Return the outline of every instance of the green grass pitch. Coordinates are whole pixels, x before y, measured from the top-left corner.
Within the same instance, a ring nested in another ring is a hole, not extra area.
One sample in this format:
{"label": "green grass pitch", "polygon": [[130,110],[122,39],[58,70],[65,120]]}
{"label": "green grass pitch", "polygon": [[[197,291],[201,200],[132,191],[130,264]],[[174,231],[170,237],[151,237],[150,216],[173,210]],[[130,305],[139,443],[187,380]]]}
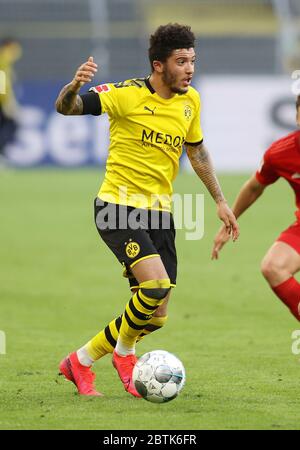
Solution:
{"label": "green grass pitch", "polygon": [[[108,355],[95,365],[97,388],[106,395],[102,398],[83,398],[77,395],[73,385],[57,377],[58,363],[63,356],[82,345],[110,320],[122,311],[130,296],[126,281],[121,275],[121,266],[99,238],[93,223],[93,200],[104,173],[95,170],[71,171],[47,170],[32,171],[2,171],[0,175],[1,219],[0,249],[1,255],[0,286],[1,307],[0,328],[6,333],[7,344],[6,355],[0,355],[0,429],[163,429],[167,430],[232,429],[299,429],[299,391],[300,375],[299,358],[291,352],[291,333],[300,326],[270,290],[260,273],[260,260],[281,230],[293,222],[294,198],[287,185],[280,181],[268,189],[263,196],[240,220],[241,234],[239,241],[224,248],[219,261],[210,261],[210,255],[213,237],[219,226],[214,204],[195,175],[179,175],[174,188],[179,193],[205,192],[205,234],[201,241],[185,241],[183,230],[176,233],[179,264],[178,284],[172,295],[169,310],[169,320],[164,329],[146,338],[138,345],[138,355],[157,348],[172,351],[184,362],[187,375],[186,385],[179,397],[170,403],[159,405],[133,398],[124,391]],[[247,176],[219,176],[223,189],[230,203]]]}

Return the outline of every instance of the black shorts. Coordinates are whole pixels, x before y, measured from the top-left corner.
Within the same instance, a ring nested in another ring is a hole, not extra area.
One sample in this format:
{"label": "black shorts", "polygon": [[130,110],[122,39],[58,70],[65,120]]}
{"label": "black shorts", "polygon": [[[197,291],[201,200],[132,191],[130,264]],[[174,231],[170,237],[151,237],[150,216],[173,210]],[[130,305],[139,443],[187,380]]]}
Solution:
{"label": "black shorts", "polygon": [[131,269],[139,261],[158,255],[160,256],[171,281],[171,286],[176,286],[177,266],[177,258],[175,244],[175,231],[173,217],[171,213],[163,211],[150,210],[142,209],[105,202],[97,197],[94,202],[94,216],[97,229],[102,239],[112,251],[125,269],[123,275],[129,278],[129,283],[131,288],[138,287],[139,284],[132,274]]}

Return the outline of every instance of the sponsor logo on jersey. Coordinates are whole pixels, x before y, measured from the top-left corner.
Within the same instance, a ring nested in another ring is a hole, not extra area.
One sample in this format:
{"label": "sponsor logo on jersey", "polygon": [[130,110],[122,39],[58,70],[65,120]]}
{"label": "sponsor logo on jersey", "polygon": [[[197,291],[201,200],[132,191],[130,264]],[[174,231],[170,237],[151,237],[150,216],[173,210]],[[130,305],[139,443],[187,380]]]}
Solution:
{"label": "sponsor logo on jersey", "polygon": [[130,258],[135,258],[140,252],[140,247],[138,243],[133,241],[132,241],[127,244],[125,249],[126,253],[126,255]]}
{"label": "sponsor logo on jersey", "polygon": [[102,92],[106,92],[110,91],[110,86],[106,84],[101,84],[103,85],[99,85],[95,87],[96,91],[100,93]]}
{"label": "sponsor logo on jersey", "polygon": [[158,144],[162,144],[180,148],[184,144],[185,140],[185,138],[180,136],[174,136],[164,133],[154,132],[154,130],[151,130],[147,131],[143,128],[142,135],[142,142],[145,143]]}

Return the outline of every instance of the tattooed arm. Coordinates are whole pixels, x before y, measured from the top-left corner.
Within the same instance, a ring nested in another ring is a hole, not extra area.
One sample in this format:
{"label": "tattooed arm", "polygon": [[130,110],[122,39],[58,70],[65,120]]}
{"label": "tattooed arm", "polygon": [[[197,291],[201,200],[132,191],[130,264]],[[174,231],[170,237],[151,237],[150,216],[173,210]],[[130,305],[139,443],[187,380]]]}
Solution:
{"label": "tattooed arm", "polygon": [[87,83],[92,81],[92,78],[97,70],[97,65],[93,61],[93,57],[89,57],[88,61],[81,65],[76,72],[73,80],[62,89],[58,96],[55,104],[57,112],[58,112],[64,115],[81,115],[83,111],[83,103],[81,98],[78,94],[82,86]]}
{"label": "tattooed arm", "polygon": [[63,88],[60,92],[55,104],[57,112],[58,112],[64,115],[81,115],[83,110],[83,104],[81,99],[78,94],[79,90],[72,82],[63,87]]}
{"label": "tattooed arm", "polygon": [[196,146],[187,145],[187,154],[193,168],[196,173],[205,185],[206,187],[217,204],[217,211],[218,217],[224,222],[228,235],[232,234],[233,241],[237,239],[239,234],[239,228],[235,217],[231,210],[228,206],[223,194],[221,188],[214,170],[210,156],[206,148],[203,143]]}
{"label": "tattooed arm", "polygon": [[203,143],[196,146],[187,146],[187,154],[193,168],[196,173],[205,185],[208,190],[213,198],[217,203],[221,201],[225,201],[225,199],[220,186],[214,170],[210,156],[206,148]]}

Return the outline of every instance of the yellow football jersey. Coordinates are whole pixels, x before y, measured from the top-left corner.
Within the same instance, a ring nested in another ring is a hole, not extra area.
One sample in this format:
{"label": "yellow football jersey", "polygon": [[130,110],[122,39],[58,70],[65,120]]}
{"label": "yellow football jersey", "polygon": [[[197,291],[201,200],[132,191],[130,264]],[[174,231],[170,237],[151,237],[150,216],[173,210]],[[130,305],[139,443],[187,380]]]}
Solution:
{"label": "yellow football jersey", "polygon": [[0,71],[2,72],[0,82],[1,83],[2,81],[3,85],[3,89],[1,88],[2,86],[0,86],[0,104],[3,105],[9,103],[14,96],[12,86],[12,76],[13,78],[12,69],[12,65],[4,60],[1,59],[1,54],[0,57]]}
{"label": "yellow football jersey", "polygon": [[130,80],[114,84],[103,84],[89,89],[99,94],[101,105],[101,113],[108,113],[110,124],[110,144],[105,177],[98,195],[104,201],[142,208],[147,208],[170,211],[172,191],[172,183],[177,175],[182,148],[185,143],[195,145],[201,142],[203,138],[200,123],[200,100],[198,92],[190,86],[188,92],[181,95],[177,94],[170,99],[164,99],[157,94],[152,87],[148,78]]}

